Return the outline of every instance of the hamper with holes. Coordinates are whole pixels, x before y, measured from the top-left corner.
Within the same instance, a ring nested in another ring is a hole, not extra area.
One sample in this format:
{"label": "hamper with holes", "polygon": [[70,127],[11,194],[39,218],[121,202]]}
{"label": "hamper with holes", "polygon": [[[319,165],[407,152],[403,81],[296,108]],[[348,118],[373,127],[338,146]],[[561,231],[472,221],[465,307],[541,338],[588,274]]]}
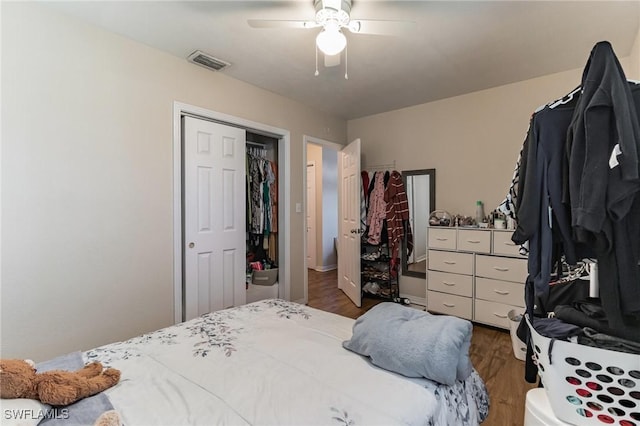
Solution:
{"label": "hamper with holes", "polygon": [[559,340],[553,341],[537,333],[527,317],[527,322],[530,330],[534,355],[536,357],[540,376],[546,390],[549,402],[555,416],[562,421],[576,425],[601,425],[640,426],[640,355],[612,351]]}

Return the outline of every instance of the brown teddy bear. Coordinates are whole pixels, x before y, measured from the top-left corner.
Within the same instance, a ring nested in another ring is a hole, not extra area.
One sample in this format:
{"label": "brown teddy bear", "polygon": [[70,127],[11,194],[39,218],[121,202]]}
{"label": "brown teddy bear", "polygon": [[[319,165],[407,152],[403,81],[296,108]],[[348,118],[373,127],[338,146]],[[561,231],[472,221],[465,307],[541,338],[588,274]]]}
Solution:
{"label": "brown teddy bear", "polygon": [[33,365],[24,360],[10,359],[8,360],[0,360],[0,398],[4,399],[25,398],[38,400],[43,403],[55,406],[69,405],[79,400],[99,393],[115,385],[120,380],[120,371],[112,368],[103,369],[102,363],[94,362],[74,372],[69,371],[55,370],[37,374]]}

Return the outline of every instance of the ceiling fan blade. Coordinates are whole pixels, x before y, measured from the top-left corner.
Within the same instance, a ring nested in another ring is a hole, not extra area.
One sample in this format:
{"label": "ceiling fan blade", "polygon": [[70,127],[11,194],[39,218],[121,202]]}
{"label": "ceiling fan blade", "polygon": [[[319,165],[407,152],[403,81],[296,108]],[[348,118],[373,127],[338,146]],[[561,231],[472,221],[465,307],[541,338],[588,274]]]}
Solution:
{"label": "ceiling fan blade", "polygon": [[324,66],[327,67],[334,67],[340,65],[341,59],[341,53],[334,55],[324,55]]}
{"label": "ceiling fan blade", "polygon": [[290,20],[272,20],[252,19],[248,19],[247,22],[250,27],[255,28],[290,28],[299,29],[314,28],[318,26],[314,21]]}
{"label": "ceiling fan blade", "polygon": [[349,21],[348,29],[353,33],[358,34],[387,35],[404,35],[410,32],[414,29],[416,23],[414,21],[396,20],[356,20],[358,19]]}

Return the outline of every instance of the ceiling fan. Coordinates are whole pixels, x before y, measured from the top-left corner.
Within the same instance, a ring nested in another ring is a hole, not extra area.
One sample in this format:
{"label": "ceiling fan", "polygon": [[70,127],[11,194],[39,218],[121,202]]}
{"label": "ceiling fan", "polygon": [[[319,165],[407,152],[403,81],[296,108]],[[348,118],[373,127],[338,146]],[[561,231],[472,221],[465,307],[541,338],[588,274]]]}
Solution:
{"label": "ceiling fan", "polygon": [[325,56],[325,66],[334,66],[340,63],[340,53],[346,48],[347,42],[343,30],[347,30],[352,33],[359,34],[392,35],[398,33],[404,24],[410,24],[414,22],[406,21],[380,20],[357,20],[351,19],[352,0],[313,0],[315,9],[315,20],[276,20],[248,19],[248,25],[253,28],[292,28],[303,29],[322,28],[316,38],[316,46]]}

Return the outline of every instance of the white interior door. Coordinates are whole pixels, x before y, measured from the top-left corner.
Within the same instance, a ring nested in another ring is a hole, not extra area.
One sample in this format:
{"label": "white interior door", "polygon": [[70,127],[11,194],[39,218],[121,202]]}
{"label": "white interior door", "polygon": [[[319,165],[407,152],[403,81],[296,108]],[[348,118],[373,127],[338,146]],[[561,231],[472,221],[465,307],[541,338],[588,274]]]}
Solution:
{"label": "white interior door", "polygon": [[246,299],[245,274],[246,255],[245,250],[245,130],[238,128],[189,117],[184,117],[183,122],[184,146],[184,239],[183,243],[184,263],[184,320],[188,320],[208,312],[244,304]]}
{"label": "white interior door", "polygon": [[316,236],[316,190],[315,173],[316,171],[315,162],[311,162],[307,163],[307,171],[306,175],[307,181],[307,203],[306,207],[307,253],[307,267],[309,268],[316,269],[317,265],[316,256],[316,247],[317,243]]}
{"label": "white interior door", "polygon": [[356,306],[361,307],[360,244],[360,188],[361,184],[360,167],[360,139],[356,139],[340,151],[338,159],[339,189],[338,193],[339,227],[338,286],[353,302]]}

